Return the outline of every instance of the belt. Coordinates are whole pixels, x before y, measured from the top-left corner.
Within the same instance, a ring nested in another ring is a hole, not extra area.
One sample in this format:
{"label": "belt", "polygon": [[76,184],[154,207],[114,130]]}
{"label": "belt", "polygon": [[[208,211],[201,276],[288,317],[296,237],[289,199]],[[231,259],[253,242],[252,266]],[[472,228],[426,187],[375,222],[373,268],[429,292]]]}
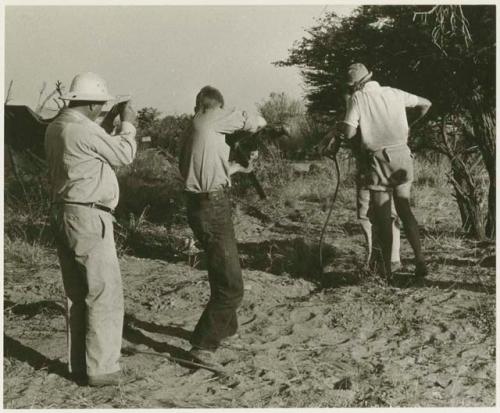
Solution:
{"label": "belt", "polygon": [[228,191],[229,190],[225,189],[221,190],[208,192],[198,192],[200,193],[187,191],[186,190],[186,194],[192,199],[199,200],[206,200],[219,199],[224,197],[227,196]]}
{"label": "belt", "polygon": [[114,213],[114,209],[107,207],[106,206],[91,202],[90,203],[76,202],[57,202],[53,204],[71,205],[75,205],[86,206],[86,207],[98,209],[109,213],[112,214]]}

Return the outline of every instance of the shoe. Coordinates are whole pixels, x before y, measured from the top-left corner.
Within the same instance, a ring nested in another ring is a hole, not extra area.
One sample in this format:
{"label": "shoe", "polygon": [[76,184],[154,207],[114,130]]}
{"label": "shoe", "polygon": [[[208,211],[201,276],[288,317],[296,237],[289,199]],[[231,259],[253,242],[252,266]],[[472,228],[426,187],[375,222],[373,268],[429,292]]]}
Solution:
{"label": "shoe", "polygon": [[82,372],[74,372],[70,373],[70,379],[78,385],[81,386],[86,386],[88,383],[88,378],[86,373]]}
{"label": "shoe", "polygon": [[237,333],[234,334],[225,338],[221,340],[221,344],[224,346],[231,346],[240,342],[241,336]]}
{"label": "shoe", "polygon": [[402,269],[402,265],[400,261],[392,261],[391,264],[391,272],[396,272]]}
{"label": "shoe", "polygon": [[213,368],[223,370],[223,365],[219,363],[216,357],[215,350],[204,349],[197,347],[192,347],[189,353],[193,361]]}
{"label": "shoe", "polygon": [[95,387],[116,386],[126,384],[136,380],[131,377],[127,378],[123,376],[121,371],[112,373],[93,376],[88,376],[88,385],[91,387]]}
{"label": "shoe", "polygon": [[428,270],[426,265],[425,262],[417,262],[415,268],[415,277],[420,278],[425,278],[428,274]]}

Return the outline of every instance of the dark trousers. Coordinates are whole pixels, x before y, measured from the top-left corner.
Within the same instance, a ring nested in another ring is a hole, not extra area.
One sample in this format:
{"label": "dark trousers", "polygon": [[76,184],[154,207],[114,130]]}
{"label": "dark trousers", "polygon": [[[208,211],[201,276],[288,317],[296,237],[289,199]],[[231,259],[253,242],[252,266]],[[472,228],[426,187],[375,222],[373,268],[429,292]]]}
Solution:
{"label": "dark trousers", "polygon": [[189,224],[202,247],[206,251],[210,292],[210,298],[196,326],[191,339],[191,344],[199,348],[214,350],[219,346],[221,340],[236,333],[238,326],[236,310],[242,301],[243,295],[243,282],[232,218],[230,198],[225,190],[207,194],[187,194],[187,214]]}

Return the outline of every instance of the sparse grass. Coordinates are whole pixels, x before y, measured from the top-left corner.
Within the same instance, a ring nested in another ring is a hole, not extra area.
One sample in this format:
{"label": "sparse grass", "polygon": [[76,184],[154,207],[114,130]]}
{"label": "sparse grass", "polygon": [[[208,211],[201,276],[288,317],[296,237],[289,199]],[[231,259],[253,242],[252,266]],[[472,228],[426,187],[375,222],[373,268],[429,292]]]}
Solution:
{"label": "sparse grass", "polygon": [[130,166],[121,169],[118,174],[121,192],[119,204],[117,210],[117,215],[125,227],[129,226],[130,214],[139,217],[145,213],[144,218],[154,222],[159,222],[168,224],[184,220],[183,207],[183,187],[176,160],[170,155],[165,152],[161,152],[155,149],[149,149],[138,153],[136,158]]}
{"label": "sparse grass", "polygon": [[48,268],[55,266],[53,254],[51,254],[47,247],[35,241],[31,242],[21,239],[13,239],[8,236],[4,238],[4,261],[13,264],[13,263],[35,269]]}
{"label": "sparse grass", "polygon": [[4,229],[5,235],[13,240],[23,240],[33,244],[49,245],[51,241],[51,236],[48,222],[48,218],[50,205],[50,200],[47,181],[40,176],[21,175],[20,180],[9,177],[5,183],[5,206]]}
{"label": "sparse grass", "polygon": [[[126,358],[132,376],[146,377],[148,381],[111,391],[71,387],[51,388],[60,399],[46,396],[29,399],[31,390],[35,386],[32,369],[23,374],[27,363],[12,359],[5,361],[8,406],[56,407],[151,407],[151,384],[165,390],[165,407],[344,407],[470,405],[476,406],[494,401],[494,380],[483,381],[490,389],[478,391],[476,400],[441,392],[443,399],[435,399],[426,377],[439,367],[446,376],[458,377],[458,367],[469,365],[469,360],[456,355],[470,338],[476,341],[487,366],[480,366],[489,377],[493,368],[495,323],[494,296],[488,292],[471,293],[454,286],[439,289],[440,277],[459,282],[468,277],[491,277],[492,270],[476,266],[458,269],[436,260],[431,278],[439,286],[411,287],[398,289],[367,284],[335,288],[306,296],[319,310],[309,325],[319,332],[345,332],[351,342],[330,347],[317,346],[317,336],[307,341],[288,324],[290,317],[288,309],[296,310],[301,306],[289,300],[297,279],[259,276],[264,288],[266,304],[259,303],[255,289],[262,285],[255,283],[245,294],[246,305],[261,315],[245,329],[245,336],[256,340],[248,346],[259,344],[271,351],[258,350],[254,356],[268,355],[271,369],[280,372],[272,381],[265,381],[255,370],[255,356],[250,361],[239,360],[244,382],[233,389],[224,389],[216,383],[203,392],[206,382],[196,375],[165,375],[165,381],[153,380],[142,359]],[[184,214],[178,195],[183,192],[175,179],[176,166],[163,155],[151,151],[140,153],[136,163],[120,172],[122,195],[124,249],[128,235],[146,228],[155,231]],[[191,317],[194,299],[208,300],[208,290],[200,285],[199,271],[186,266],[171,267],[170,263],[149,261],[143,259],[137,268],[123,266],[127,306],[151,315],[175,313],[179,320]],[[442,172],[444,167],[416,159],[417,175],[413,193],[417,219],[426,229],[423,233],[424,246],[437,258],[461,256],[471,244],[459,236],[458,212]],[[332,162],[325,161],[308,173],[296,173],[287,161],[275,153],[274,160],[266,158],[257,172],[269,194],[269,200],[256,204],[263,208],[269,205],[281,211],[292,204],[288,200],[306,204],[303,221],[307,224],[321,222],[335,183]],[[5,239],[5,261],[10,265],[28,267],[30,271],[55,264],[55,256],[42,241],[38,226],[31,236],[24,230],[29,225],[45,225],[43,213],[34,214],[33,219],[10,206],[8,221],[23,224]],[[355,219],[353,167],[345,159],[341,163],[342,182],[335,210],[336,224]],[[338,369],[333,362],[340,354],[346,363],[351,384],[348,389],[333,389],[327,381]],[[283,328],[298,340],[288,347],[276,348],[265,334],[265,328]],[[14,318],[14,314],[7,327],[27,341],[30,331],[37,319]],[[169,380],[184,380],[192,398],[179,395],[170,402]],[[341,238],[343,250],[336,258],[339,263],[355,250],[348,250],[360,241],[346,233]],[[235,190],[236,200],[247,201],[248,182],[238,181]],[[298,269],[307,260],[291,248],[286,260]],[[62,294],[44,284],[35,290],[44,299]],[[154,339],[169,345],[177,345],[174,336],[148,334]],[[7,278],[6,288],[18,303],[25,292],[8,285],[12,278]],[[261,253],[271,255],[270,264],[287,250],[282,245],[273,257],[271,248]],[[153,207],[157,207],[158,223],[146,222]],[[34,339],[28,344],[41,353],[45,352],[44,347]],[[189,286],[187,295],[173,289],[183,283]],[[164,284],[169,268],[173,273],[170,284]],[[464,386],[477,386],[477,380],[473,377]],[[245,269],[249,278],[259,268]],[[49,315],[41,312],[36,316],[49,321]],[[303,347],[314,348],[314,352],[300,352]],[[128,209],[131,201],[137,201],[136,209]],[[448,339],[451,331],[462,339]],[[265,312],[265,305],[274,305],[273,311]],[[438,327],[445,325],[449,331],[440,333]],[[284,305],[283,315],[278,314],[278,305]],[[45,380],[45,372],[37,371],[38,376]],[[289,232],[291,237],[308,235]],[[366,351],[368,356],[362,360],[359,356]],[[135,278],[136,286],[126,284]],[[47,341],[53,329],[47,328]],[[126,186],[133,181],[134,190]],[[412,357],[416,363],[406,364]]]}

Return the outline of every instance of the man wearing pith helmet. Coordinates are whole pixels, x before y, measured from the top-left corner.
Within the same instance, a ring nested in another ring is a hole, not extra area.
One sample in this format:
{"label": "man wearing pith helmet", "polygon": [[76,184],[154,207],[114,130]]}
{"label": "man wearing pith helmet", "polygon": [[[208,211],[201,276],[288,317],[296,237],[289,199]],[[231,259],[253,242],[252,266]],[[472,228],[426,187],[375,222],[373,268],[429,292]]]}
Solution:
{"label": "man wearing pith helmet", "polygon": [[[118,182],[113,168],[129,164],[133,161],[137,148],[134,125],[135,115],[129,101],[115,105],[100,124],[95,123],[105,103],[115,99],[108,92],[105,81],[96,74],[88,72],[77,75],[73,80],[68,93],[61,97],[69,103],[46,129],[45,144],[51,188],[51,223],[54,231],[67,301],[67,329],[69,369],[75,381],[93,386],[117,385],[122,381],[119,362],[121,348],[124,308],[121,274],[117,257],[113,232],[113,210],[117,206],[119,195]],[[115,118],[119,115],[121,122],[118,134],[111,135]]]}

